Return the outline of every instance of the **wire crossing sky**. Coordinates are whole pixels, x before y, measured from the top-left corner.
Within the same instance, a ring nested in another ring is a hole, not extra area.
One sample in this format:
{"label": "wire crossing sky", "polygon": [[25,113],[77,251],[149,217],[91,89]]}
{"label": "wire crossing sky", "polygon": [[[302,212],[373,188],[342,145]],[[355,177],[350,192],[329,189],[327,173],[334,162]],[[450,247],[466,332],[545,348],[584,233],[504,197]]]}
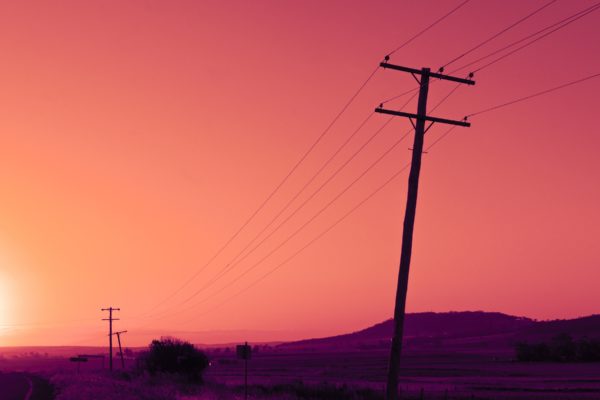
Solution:
{"label": "wire crossing sky", "polygon": [[416,68],[465,65],[464,74],[479,69],[476,86],[461,90],[451,83],[432,81],[428,110],[441,117],[457,120],[470,113],[471,128],[449,131],[434,126],[427,134],[425,145],[436,150],[424,155],[407,311],[488,310],[539,318],[567,318],[596,313],[600,305],[597,293],[600,225],[598,175],[598,136],[594,116],[600,64],[597,2],[481,2],[446,0],[438,2],[363,4],[343,2],[211,2],[145,3],[68,2],[32,7],[20,3],[0,4],[0,41],[3,46],[0,147],[0,345],[101,344],[106,336],[99,309],[109,304],[122,309],[115,329],[127,330],[132,345],[144,345],[153,337],[172,334],[198,342],[237,340],[243,330],[244,340],[289,340],[354,331],[391,317],[398,264],[409,151],[410,122],[396,119],[389,124],[372,110],[385,99],[399,99],[389,107],[414,112],[417,86],[412,77],[376,68],[384,56],[393,53],[391,62]]}

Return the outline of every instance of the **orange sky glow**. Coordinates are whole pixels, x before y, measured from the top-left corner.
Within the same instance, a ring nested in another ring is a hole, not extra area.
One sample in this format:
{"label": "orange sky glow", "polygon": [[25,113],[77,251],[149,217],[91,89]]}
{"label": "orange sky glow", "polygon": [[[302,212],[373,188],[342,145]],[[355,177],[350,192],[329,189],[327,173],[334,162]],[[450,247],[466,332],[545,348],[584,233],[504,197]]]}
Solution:
{"label": "orange sky glow", "polygon": [[[412,126],[407,119],[395,118],[339,174],[260,246],[219,279],[210,283],[285,205],[381,101],[417,86],[410,74],[381,69],[280,190],[226,248],[183,289],[171,296],[219,250],[276,187],[387,53],[457,5],[459,1],[301,1],[69,1],[1,2],[0,12],[0,345],[104,345],[107,327],[101,307],[121,307],[115,328],[128,330],[128,345],[146,345],[150,337],[172,334],[204,343],[295,339],[353,331],[392,317],[408,174],[402,174],[325,235],[258,283],[253,283],[286,260],[371,193],[411,159],[412,134],[313,221],[282,246],[278,246],[338,194]],[[457,128],[423,157],[407,311],[487,310],[542,319],[576,317],[600,312],[600,247],[600,140],[597,120],[600,79],[593,80],[470,119],[472,128]],[[476,74],[476,86],[460,88],[431,114],[453,119],[600,71],[600,14],[599,10]],[[436,68],[549,1],[472,1],[392,56],[390,62],[416,68]],[[593,1],[559,1],[454,64],[456,68],[593,4]],[[389,118],[376,113],[263,237],[307,198]],[[430,109],[454,87],[453,83],[437,82],[430,89]],[[426,134],[426,146],[438,138],[447,128],[437,124]],[[399,109],[406,97],[385,105]],[[414,99],[405,110],[416,112]]]}

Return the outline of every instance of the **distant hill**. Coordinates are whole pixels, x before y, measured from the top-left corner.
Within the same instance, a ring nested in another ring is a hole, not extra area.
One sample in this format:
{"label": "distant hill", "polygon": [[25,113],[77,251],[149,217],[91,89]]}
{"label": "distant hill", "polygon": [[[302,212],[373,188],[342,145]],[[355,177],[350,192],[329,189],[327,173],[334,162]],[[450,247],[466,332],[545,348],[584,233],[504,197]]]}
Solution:
{"label": "distant hill", "polygon": [[[455,312],[437,313],[431,312],[407,314],[405,321],[405,341],[408,348],[421,348],[442,347],[446,349],[483,350],[489,346],[491,350],[504,349],[512,349],[512,345],[519,340],[531,340],[544,339],[562,333],[568,333],[575,337],[583,336],[600,337],[600,315],[568,320],[546,321],[537,321],[527,318],[498,313],[475,311],[473,312]],[[280,348],[314,349],[315,350],[388,347],[393,331],[393,322],[391,319],[356,332],[324,338],[309,339],[281,344]]]}
{"label": "distant hill", "polygon": [[520,340],[528,340],[532,341],[547,340],[561,333],[566,333],[576,338],[581,337],[596,338],[600,338],[600,315],[592,315],[574,319],[562,320],[537,321],[526,329],[520,331],[516,337]]}

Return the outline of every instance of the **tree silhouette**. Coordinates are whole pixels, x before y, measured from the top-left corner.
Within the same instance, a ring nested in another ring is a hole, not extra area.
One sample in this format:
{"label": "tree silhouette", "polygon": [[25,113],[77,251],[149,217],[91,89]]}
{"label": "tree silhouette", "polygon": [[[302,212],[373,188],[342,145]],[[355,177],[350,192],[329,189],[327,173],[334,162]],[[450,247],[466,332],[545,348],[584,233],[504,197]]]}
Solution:
{"label": "tree silhouette", "polygon": [[161,338],[161,340],[153,340],[149,346],[149,350],[141,354],[138,358],[138,366],[141,370],[146,371],[153,375],[157,373],[167,373],[180,375],[193,382],[202,382],[202,372],[208,367],[209,363],[208,357],[201,351],[197,349],[190,343],[174,338]]}

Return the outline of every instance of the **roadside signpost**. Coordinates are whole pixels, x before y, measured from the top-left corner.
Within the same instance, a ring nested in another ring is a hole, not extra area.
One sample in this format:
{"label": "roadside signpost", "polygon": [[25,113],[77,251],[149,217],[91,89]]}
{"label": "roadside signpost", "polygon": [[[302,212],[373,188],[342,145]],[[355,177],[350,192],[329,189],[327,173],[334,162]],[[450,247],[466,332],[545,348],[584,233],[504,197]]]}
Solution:
{"label": "roadside signpost", "polygon": [[77,366],[77,373],[79,373],[80,369],[80,364],[83,362],[87,362],[88,360],[88,358],[87,357],[77,356],[75,357],[70,357],[70,359],[68,359],[72,362],[75,362]]}
{"label": "roadside signpost", "polygon": [[248,345],[248,342],[245,342],[245,345],[236,345],[236,350],[237,358],[244,360],[244,377],[245,395],[245,399],[249,398],[248,397],[248,392],[247,369],[248,361],[251,357],[251,346]]}

